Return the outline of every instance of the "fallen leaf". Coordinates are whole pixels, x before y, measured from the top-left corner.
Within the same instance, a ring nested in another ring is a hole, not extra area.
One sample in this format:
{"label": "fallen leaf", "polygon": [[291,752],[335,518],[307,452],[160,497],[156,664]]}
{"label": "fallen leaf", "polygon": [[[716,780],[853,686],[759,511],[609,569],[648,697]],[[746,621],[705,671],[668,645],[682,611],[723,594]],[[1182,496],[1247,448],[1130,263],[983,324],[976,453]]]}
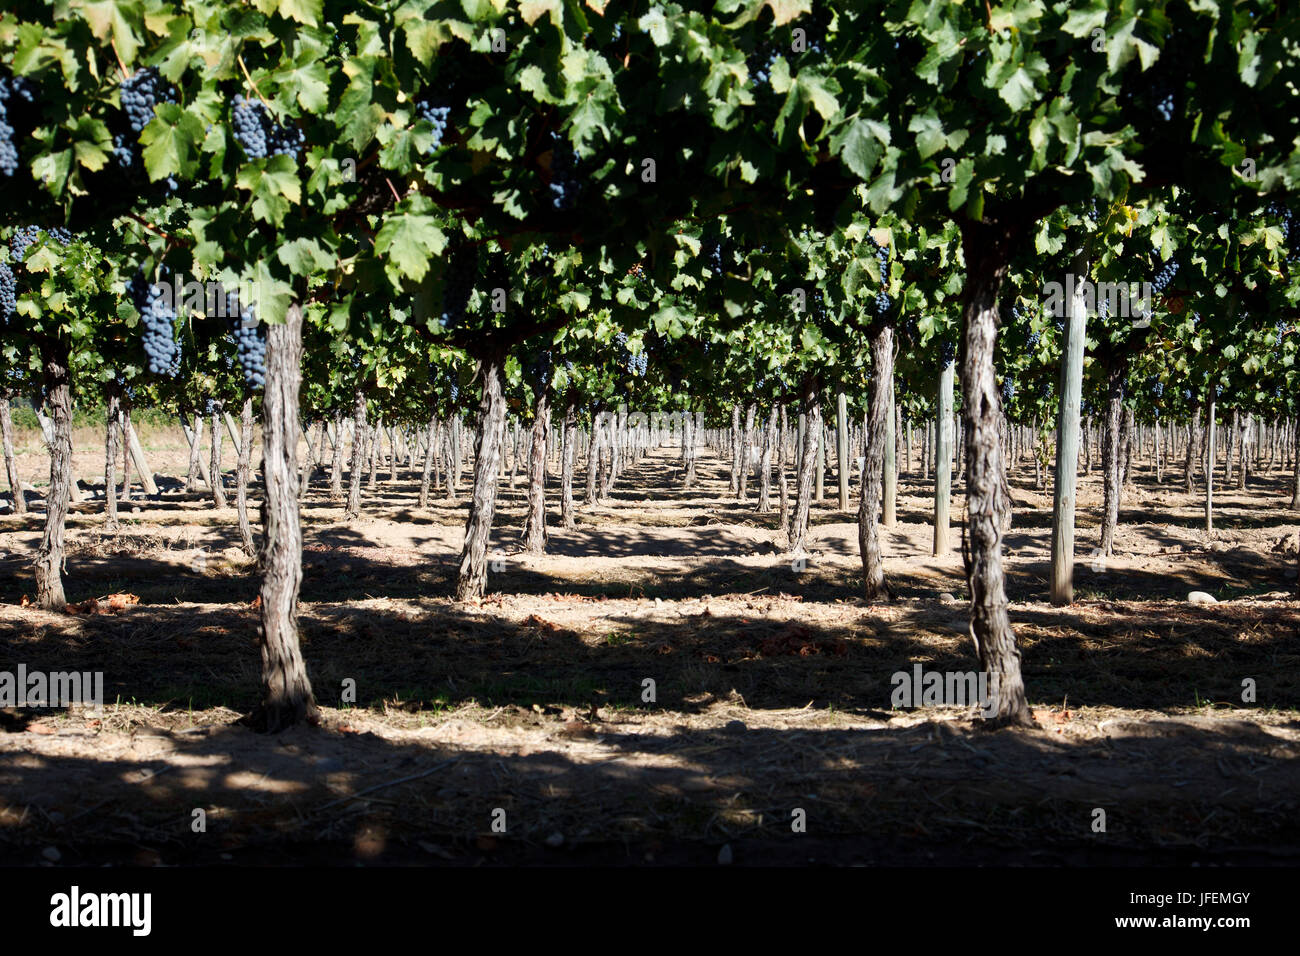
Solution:
{"label": "fallen leaf", "polygon": [[108,596],[104,599],[107,603],[110,609],[116,611],[124,610],[125,608],[139,604],[140,598],[136,595],[128,593],[115,593]]}
{"label": "fallen leaf", "polygon": [[101,598],[91,598],[81,602],[65,605],[65,612],[71,614],[79,614],[94,615],[120,612],[139,603],[139,597],[133,594],[125,593],[114,593]]}

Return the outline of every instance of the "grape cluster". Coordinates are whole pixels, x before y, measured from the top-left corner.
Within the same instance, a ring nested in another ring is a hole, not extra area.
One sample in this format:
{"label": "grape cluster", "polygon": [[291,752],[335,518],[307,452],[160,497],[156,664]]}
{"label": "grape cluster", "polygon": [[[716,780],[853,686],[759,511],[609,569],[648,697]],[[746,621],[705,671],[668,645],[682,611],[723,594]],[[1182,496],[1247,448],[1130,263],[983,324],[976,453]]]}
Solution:
{"label": "grape cluster", "polygon": [[142,271],[137,271],[127,283],[127,292],[129,297],[139,310],[142,307],[148,294],[150,284]]}
{"label": "grape cluster", "polygon": [[721,275],[723,271],[723,253],[721,241],[711,241],[706,244],[705,248],[709,266],[715,275]]}
{"label": "grape cluster", "polygon": [[7,117],[0,116],[0,174],[10,178],[17,171],[19,164],[19,158],[14,130],[7,121]]}
{"label": "grape cluster", "polygon": [[244,384],[253,389],[261,389],[266,383],[266,339],[261,336],[261,329],[257,325],[247,326],[241,325],[231,333],[235,340],[235,351],[239,357],[239,368],[244,372]]}
{"label": "grape cluster", "polygon": [[1289,251],[1285,261],[1288,266],[1295,266],[1300,263],[1300,252],[1294,239],[1300,234],[1294,227],[1294,215],[1290,207],[1281,209],[1280,220],[1284,243]]}
{"label": "grape cluster", "polygon": [[19,167],[18,138],[9,113],[9,103],[22,98],[28,102],[34,102],[35,88],[31,81],[23,78],[0,77],[0,174],[11,178]]}
{"label": "grape cluster", "polygon": [[269,148],[272,155],[286,155],[297,161],[300,157],[306,141],[305,134],[302,129],[294,125],[284,126],[271,122],[268,137]]}
{"label": "grape cluster", "polygon": [[[156,70],[151,67],[139,71],[122,82],[119,87],[120,104],[127,118],[128,130],[119,130],[113,133],[113,157],[118,167],[125,172],[139,172],[142,168],[138,141],[139,135],[154,117],[157,105],[162,102],[175,102],[175,95],[171,88],[165,85]],[[175,191],[176,186],[174,178],[167,179],[167,192]]]}
{"label": "grape cluster", "polygon": [[1175,99],[1173,93],[1168,93],[1155,105],[1156,112],[1162,121],[1169,122],[1173,117],[1175,109]]}
{"label": "grape cluster", "polygon": [[[10,248],[10,256],[12,262],[19,263],[23,262],[28,249],[40,236],[43,228],[33,225],[19,227],[11,239]],[[45,231],[47,238],[65,246],[71,243],[72,237],[70,231],[62,227],[53,227]]]}
{"label": "grape cluster", "polygon": [[182,353],[182,343],[180,339],[175,339],[173,356],[171,361],[168,365],[165,373],[168,378],[176,378],[180,372]]}
{"label": "grape cluster", "polygon": [[[126,132],[115,132],[113,136],[113,158],[118,168],[133,180],[138,181],[143,177],[144,170],[138,143],[134,134]],[[161,194],[164,198],[174,193],[180,188],[175,176],[167,176],[161,183]]]}
{"label": "grape cluster", "polygon": [[258,100],[246,98],[237,93],[232,102],[232,124],[234,137],[250,159],[263,159],[273,155],[287,155],[298,161],[305,143],[305,135],[301,129],[295,126],[282,126],[274,121],[266,107]]}
{"label": "grape cluster", "polygon": [[621,363],[629,374],[639,377],[645,375],[648,365],[648,356],[643,352],[634,354],[628,347],[628,336],[621,331],[614,336],[614,343],[619,352]]}
{"label": "grape cluster", "polygon": [[945,367],[954,362],[956,354],[956,346],[951,340],[943,339],[940,344],[941,367]]}
{"label": "grape cluster", "polygon": [[433,126],[433,142],[431,148],[436,150],[442,145],[448,123],[450,111],[450,106],[439,104],[429,98],[420,100],[416,104],[417,117],[428,121]]}
{"label": "grape cluster", "polygon": [[7,263],[0,262],[0,325],[8,324],[16,312],[16,300],[17,292],[16,281],[13,271]]}
{"label": "grape cluster", "polygon": [[132,298],[140,312],[144,328],[143,342],[149,372],[156,375],[167,375],[177,356],[174,325],[176,317],[175,305],[169,301],[164,284],[149,284],[142,271],[137,273],[128,285]]}
{"label": "grape cluster", "polygon": [[17,263],[23,262],[27,250],[38,238],[41,230],[38,226],[22,226],[14,233],[10,243],[10,260]]}
{"label": "grape cluster", "polygon": [[451,402],[456,403],[459,398],[459,383],[457,375],[454,372],[449,375],[449,393]]}
{"label": "grape cluster", "polygon": [[[239,300],[231,295],[226,300],[226,314],[234,328],[227,337],[235,342],[235,354],[239,360],[239,367],[244,376],[244,384],[254,391],[266,385],[266,339],[261,332],[261,326],[257,321],[257,314],[251,305],[239,310]],[[238,313],[238,323],[233,318]]]}
{"label": "grape cluster", "polygon": [[126,114],[131,130],[138,136],[154,117],[157,105],[161,102],[174,102],[174,95],[163,83],[156,69],[150,67],[139,71],[122,82],[119,89],[121,105]]}
{"label": "grape cluster", "polygon": [[544,388],[550,385],[553,368],[553,357],[550,350],[539,350],[531,355],[527,361],[526,370],[531,380]]}
{"label": "grape cluster", "polygon": [[123,132],[114,134],[113,140],[114,144],[113,153],[114,160],[122,170],[129,171],[135,166],[137,158],[136,151],[136,144],[129,134]]}
{"label": "grape cluster", "polygon": [[756,51],[747,58],[747,67],[751,80],[751,87],[767,86],[770,78],[770,71],[777,58],[777,54],[774,50],[764,56],[762,51]]}
{"label": "grape cluster", "polygon": [[1162,294],[1169,285],[1178,272],[1179,266],[1176,260],[1170,260],[1162,265],[1161,269],[1157,273],[1154,278],[1152,284],[1154,289],[1157,294]]}
{"label": "grape cluster", "polygon": [[267,154],[267,140],[266,133],[262,120],[264,109],[258,102],[245,99],[240,93],[233,98],[232,121],[232,131],[236,140],[250,158],[265,158]]}
{"label": "grape cluster", "polygon": [[572,147],[566,138],[552,131],[551,135],[552,149],[549,189],[552,195],[552,205],[555,210],[565,212],[573,210],[577,203],[580,187],[575,168],[575,157]]}
{"label": "grape cluster", "polygon": [[874,238],[868,236],[880,266],[881,278],[881,288],[875,297],[874,304],[877,316],[883,316],[888,313],[892,305],[892,301],[885,289],[888,283],[890,253],[888,248],[877,243]]}
{"label": "grape cluster", "polygon": [[443,282],[443,297],[441,324],[444,328],[453,329],[462,325],[471,294],[478,277],[479,267],[478,247],[471,244],[458,244],[449,251],[446,271]]}

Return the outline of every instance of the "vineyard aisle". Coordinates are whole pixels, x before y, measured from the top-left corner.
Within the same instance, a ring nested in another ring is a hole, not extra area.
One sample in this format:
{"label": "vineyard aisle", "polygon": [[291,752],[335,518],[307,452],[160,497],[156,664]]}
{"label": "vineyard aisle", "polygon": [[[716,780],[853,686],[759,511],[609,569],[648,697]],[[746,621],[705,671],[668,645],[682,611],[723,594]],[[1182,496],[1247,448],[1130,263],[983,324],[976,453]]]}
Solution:
{"label": "vineyard aisle", "polygon": [[[0,24],[0,864],[188,862],[1163,864],[1300,862],[1300,110],[1300,7],[1277,0],[706,0],[9,0]],[[979,914],[1062,910],[1064,933],[1109,920],[1125,889],[1087,869],[1068,890],[1055,880],[963,877],[959,898]],[[299,931],[292,884],[250,866],[234,910]],[[932,929],[936,895],[883,875],[834,912],[858,919],[863,898],[902,922],[902,900]],[[379,926],[429,909],[356,898],[354,909]]]}
{"label": "vineyard aisle", "polygon": [[[24,839],[74,841],[86,863],[115,858],[128,832],[147,844],[191,788],[233,821],[220,850],[252,863],[309,838],[354,845],[377,860],[419,859],[422,844],[467,859],[484,851],[457,838],[500,792],[509,793],[524,839],[500,850],[502,860],[526,859],[557,832],[595,859],[611,857],[635,820],[636,854],[690,863],[711,838],[698,813],[724,811],[735,833],[755,839],[785,825],[769,808],[803,805],[814,792],[823,835],[887,828],[903,832],[919,785],[957,816],[982,821],[993,860],[1126,862],[1125,850],[1087,852],[1044,811],[1032,844],[1000,820],[1030,792],[1070,801],[1083,778],[1116,787],[1153,833],[1185,824],[1187,813],[1222,790],[1214,754],[1226,742],[1273,768],[1260,792],[1219,801],[1213,829],[1227,859],[1261,859],[1258,807],[1300,785],[1298,771],[1276,755],[1300,743],[1288,718],[1230,707],[1231,677],[1275,656],[1300,617],[1281,593],[1288,563],[1273,547],[1298,530],[1283,506],[1290,490],[1281,472],[1248,496],[1224,488],[1212,541],[1197,524],[1200,497],[1155,484],[1153,469],[1140,466],[1112,559],[1092,567],[1083,559],[1100,526],[1101,475],[1080,478],[1078,604],[1054,609],[1047,600],[1052,494],[1013,480],[1007,567],[1012,622],[1022,637],[1031,703],[1043,728],[981,736],[963,710],[893,711],[891,675],[926,659],[935,670],[972,669],[960,555],[933,558],[933,480],[901,475],[897,525],[880,530],[894,603],[861,601],[856,511],[840,512],[836,495],[812,505],[807,564],[795,571],[773,516],[736,501],[729,489],[730,455],[700,449],[695,488],[682,490],[680,448],[660,447],[626,469],[608,502],[578,509],[576,529],[561,527],[554,474],[549,481],[547,554],[524,555],[517,537],[528,511],[527,489],[501,480],[486,600],[465,606],[451,600],[467,505],[436,498],[427,512],[417,509],[421,461],[365,499],[362,520],[346,522],[322,472],[304,498],[303,649],[325,727],[262,738],[235,721],[255,703],[258,576],[241,551],[232,508],[214,513],[208,494],[175,492],[135,505],[118,537],[104,534],[94,502],[74,507],[67,534],[70,600],[104,595],[127,581],[141,602],[117,613],[64,616],[4,605],[0,629],[7,658],[31,658],[58,644],[67,668],[106,672],[106,713],[6,717],[42,732],[0,734],[0,751],[39,756],[43,769],[9,771],[10,812],[33,801],[67,821],[87,806],[111,800],[119,837],[36,822]],[[816,843],[807,853],[827,861],[930,862],[947,859],[941,829],[925,840]],[[26,588],[29,550],[38,543],[37,518],[4,518],[0,580],[7,593]],[[392,788],[361,814],[344,813],[338,798],[449,760],[445,770]],[[164,488],[179,485],[188,455],[180,438],[152,449]],[[1172,801],[1154,781],[1173,770],[1193,782]],[[172,771],[147,789],[124,783],[145,767]],[[168,857],[205,862],[217,852],[197,843]],[[1187,604],[1189,590],[1217,593],[1219,605]],[[869,803],[848,798],[863,786],[876,795]],[[656,701],[642,700],[647,677],[655,682]],[[355,680],[356,704],[340,699]]]}

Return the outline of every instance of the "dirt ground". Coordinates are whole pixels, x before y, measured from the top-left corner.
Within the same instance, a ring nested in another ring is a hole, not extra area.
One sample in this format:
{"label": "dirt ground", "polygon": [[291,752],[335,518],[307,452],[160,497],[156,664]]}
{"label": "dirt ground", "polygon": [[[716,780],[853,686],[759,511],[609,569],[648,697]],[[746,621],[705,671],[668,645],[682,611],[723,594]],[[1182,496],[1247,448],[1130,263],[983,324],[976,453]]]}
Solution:
{"label": "dirt ground", "polygon": [[[1025,461],[1012,476],[1015,512],[1006,550],[1011,613],[1040,730],[983,731],[964,708],[893,709],[891,675],[900,670],[976,671],[960,552],[961,487],[954,489],[953,555],[931,557],[932,483],[913,473],[900,478],[899,523],[883,532],[895,602],[871,605],[860,599],[855,513],[838,512],[833,474],[814,512],[813,558],[799,571],[782,555],[776,517],[729,497],[723,463],[704,454],[698,488],[683,493],[672,449],[657,451],[621,478],[609,503],[580,510],[575,531],[552,526],[547,556],[518,554],[525,480],[503,487],[493,542],[501,556],[486,601],[466,606],[450,601],[466,510],[465,498],[417,510],[418,470],[365,494],[363,519],[348,524],[319,476],[304,507],[303,649],[324,717],[323,727],[259,737],[236,723],[258,698],[256,567],[238,551],[234,513],[166,482],[159,498],[126,506],[119,534],[102,530],[102,439],[78,433],[75,472],[98,495],[73,509],[65,581],[71,603],[127,592],[140,602],[110,614],[52,614],[24,607],[42,515],[0,518],[0,669],[103,671],[104,711],[0,710],[0,863],[654,863],[1019,864],[1280,863],[1300,862],[1300,606],[1292,597],[1300,516],[1289,510],[1289,477],[1280,470],[1254,477],[1246,490],[1216,489],[1216,531],[1204,532],[1201,494],[1184,495],[1178,468],[1160,484],[1143,468],[1125,497],[1114,558],[1093,561],[1101,504],[1098,472],[1081,479],[1075,606],[1055,609],[1046,600],[1052,502]],[[184,477],[185,441],[162,430],[141,435],[158,474]],[[34,435],[20,441],[24,479],[37,480],[45,460]],[[1189,603],[1192,590],[1211,592],[1218,604]],[[559,523],[554,480],[547,503]]]}

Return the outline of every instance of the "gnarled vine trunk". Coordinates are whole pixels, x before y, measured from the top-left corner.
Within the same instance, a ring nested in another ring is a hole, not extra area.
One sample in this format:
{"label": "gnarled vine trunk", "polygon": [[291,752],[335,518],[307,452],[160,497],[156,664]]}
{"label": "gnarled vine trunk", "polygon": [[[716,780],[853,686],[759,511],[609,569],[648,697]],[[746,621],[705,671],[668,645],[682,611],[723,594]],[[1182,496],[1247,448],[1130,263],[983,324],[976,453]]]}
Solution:
{"label": "gnarled vine trunk", "polygon": [[[190,443],[188,468],[185,489],[186,493],[197,493],[201,471],[201,442],[204,425],[202,416],[196,413],[193,416],[193,432],[188,436]],[[182,423],[185,417],[183,412],[182,417]]]}
{"label": "gnarled vine trunk", "polygon": [[329,500],[338,502],[342,497],[342,470],[344,419],[342,407],[337,407],[333,414],[333,445],[330,472],[330,481]]}
{"label": "gnarled vine trunk", "polygon": [[778,469],[779,503],[780,510],[779,524],[782,529],[787,529],[789,518],[789,499],[787,479],[785,447],[788,440],[788,423],[785,405],[781,403],[780,408],[778,446],[777,453]]}
{"label": "gnarled vine trunk", "polygon": [[576,399],[571,395],[566,402],[562,429],[561,496],[561,514],[564,527],[571,530],[576,524],[574,511],[573,488],[574,459],[577,417]]}
{"label": "gnarled vine trunk", "polygon": [[808,531],[818,447],[821,431],[821,411],[819,399],[819,384],[815,375],[809,374],[804,378],[801,394],[802,416],[805,420],[799,464],[795,505],[788,534],[790,553],[799,554],[805,551]]}
{"label": "gnarled vine trunk", "polygon": [[65,548],[64,539],[71,487],[72,447],[72,419],[70,384],[70,352],[68,343],[60,339],[48,339],[41,343],[45,396],[53,418],[53,425],[49,443],[50,457],[50,481],[46,502],[46,517],[43,537],[35,560],[36,604],[45,610],[62,610],[67,603],[61,577]]}
{"label": "gnarled vine trunk", "polygon": [[871,602],[892,596],[884,575],[884,565],[879,533],[879,514],[882,502],[886,442],[890,440],[887,419],[891,412],[893,348],[893,326],[882,322],[872,335],[870,343],[872,370],[869,391],[869,408],[866,432],[866,445],[862,491],[858,519],[859,544],[864,573],[864,597]]}
{"label": "gnarled vine trunk", "polygon": [[1199,405],[1193,407],[1193,418],[1188,427],[1188,438],[1186,449],[1184,483],[1186,492],[1190,494],[1194,489],[1194,467],[1198,456],[1197,449],[1200,433],[1200,408]]}
{"label": "gnarled vine trunk", "polygon": [[751,401],[746,408],[741,444],[738,478],[738,501],[747,501],[747,487],[750,468],[750,463],[754,424],[757,408],[755,403]]}
{"label": "gnarled vine trunk", "polygon": [[118,438],[121,428],[121,403],[119,389],[111,383],[106,392],[107,413],[106,418],[105,489],[106,504],[105,509],[105,525],[108,530],[117,530],[119,526],[118,511],[118,490],[116,484],[116,460],[118,452]]}
{"label": "gnarled vine trunk", "polygon": [[525,551],[539,555],[545,551],[547,540],[545,508],[546,454],[550,412],[548,396],[544,388],[538,388],[538,394],[535,401],[530,448],[527,516],[522,537]]}
{"label": "gnarled vine trunk", "polygon": [[422,510],[428,508],[428,502],[433,468],[437,453],[438,437],[438,421],[436,416],[431,416],[426,431],[426,447],[421,479],[418,507]]}
{"label": "gnarled vine trunk", "polygon": [[[238,450],[236,478],[236,498],[239,534],[244,552],[251,557],[257,553],[256,544],[251,529],[248,512],[248,487],[251,469],[251,447],[253,435],[253,398],[249,396],[244,399],[241,411],[240,445]],[[293,433],[293,440],[296,448],[296,433]]]}
{"label": "gnarled vine trunk", "polygon": [[997,297],[1010,260],[1010,232],[997,224],[965,223],[962,231],[967,273],[963,310],[961,373],[965,435],[968,543],[966,566],[970,594],[971,634],[989,679],[993,710],[989,720],[994,724],[1036,725],[1027,703],[1021,672],[1021,657],[1009,619],[1002,561],[1004,517],[1010,506],[998,428],[1001,418],[1000,394],[994,364],[998,324]]}
{"label": "gnarled vine trunk", "polygon": [[2,445],[7,479],[9,483],[13,500],[14,513],[20,515],[27,513],[26,500],[16,462],[13,445],[13,429],[10,402],[8,397],[0,396],[0,441]]}
{"label": "gnarled vine trunk", "polygon": [[123,401],[120,407],[123,460],[122,497],[123,502],[131,502],[131,463],[130,444],[132,431],[131,426],[130,406],[129,401]]}
{"label": "gnarled vine trunk", "polygon": [[503,392],[503,355],[494,352],[480,358],[480,372],[482,379],[475,450],[474,481],[459,570],[456,597],[461,601],[481,599],[486,594],[487,571],[487,552],[496,500],[498,471],[505,416],[505,402]]}
{"label": "gnarled vine trunk", "polygon": [[771,481],[772,459],[776,437],[778,417],[778,406],[774,403],[769,413],[767,425],[764,431],[760,478],[760,495],[758,507],[758,512],[765,514],[771,512]]}
{"label": "gnarled vine trunk", "polygon": [[935,497],[933,521],[932,555],[945,556],[950,552],[951,465],[953,449],[952,429],[953,385],[956,371],[955,364],[951,360],[941,368],[937,402],[938,410],[934,425],[934,438],[931,443],[934,455]]}
{"label": "gnarled vine trunk", "polygon": [[891,356],[888,380],[886,385],[889,407],[886,417],[886,433],[883,449],[883,496],[881,524],[885,527],[894,527],[897,522],[897,470],[899,429],[893,377],[893,361]]}
{"label": "gnarled vine trunk", "polygon": [[[1291,510],[1300,510],[1300,449],[1299,447],[1293,457],[1293,473],[1292,480],[1293,492],[1290,504]],[[1295,425],[1296,438],[1300,438],[1300,419],[1297,419]]]}
{"label": "gnarled vine trunk", "polygon": [[227,504],[221,468],[222,449],[221,418],[223,403],[214,400],[209,424],[211,436],[210,462],[209,466],[214,506],[218,508],[224,508]]}
{"label": "gnarled vine trunk", "polygon": [[302,574],[302,544],[297,487],[299,477],[296,456],[302,353],[302,311],[296,302],[289,309],[284,323],[267,327],[266,375],[263,402],[263,474],[265,483],[264,530],[260,559],[262,699],[249,721],[257,730],[273,733],[304,722],[317,723],[319,715],[301,651],[298,626],[298,603]]}
{"label": "gnarled vine trunk", "polygon": [[346,520],[354,520],[360,517],[362,472],[364,465],[367,428],[366,419],[366,398],[363,390],[359,388],[355,391],[353,419],[354,423],[349,479],[349,488],[345,516]]}
{"label": "gnarled vine trunk", "polygon": [[729,481],[729,493],[734,495],[738,493],[739,485],[739,474],[741,451],[741,410],[739,404],[733,404],[731,410],[730,450],[731,466]]}

